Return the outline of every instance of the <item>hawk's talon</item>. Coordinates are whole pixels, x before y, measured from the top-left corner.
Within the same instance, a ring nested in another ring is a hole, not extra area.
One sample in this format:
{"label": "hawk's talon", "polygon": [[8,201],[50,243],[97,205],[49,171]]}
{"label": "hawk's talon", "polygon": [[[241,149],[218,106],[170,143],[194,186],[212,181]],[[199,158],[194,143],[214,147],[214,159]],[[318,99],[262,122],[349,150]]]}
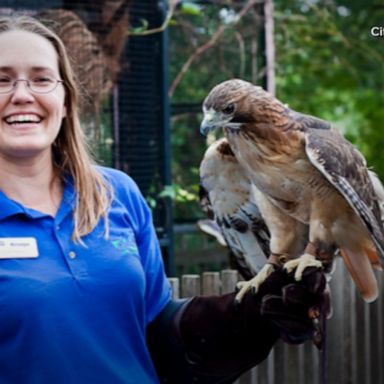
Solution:
{"label": "hawk's talon", "polygon": [[297,281],[301,281],[304,270],[308,267],[322,268],[322,264],[321,261],[317,260],[314,256],[308,253],[303,254],[303,255],[296,259],[288,261],[284,266],[288,273],[292,272],[295,268],[296,270],[294,275],[294,279]]}
{"label": "hawk's talon", "polygon": [[235,288],[235,292],[238,293],[244,286],[245,284],[246,286],[247,281],[239,281],[241,282],[237,282]]}
{"label": "hawk's talon", "polygon": [[266,263],[263,267],[255,277],[248,281],[241,282],[237,283],[237,288],[241,288],[235,297],[235,302],[240,303],[246,293],[250,290],[252,294],[256,294],[260,286],[274,270],[275,266],[270,263]]}

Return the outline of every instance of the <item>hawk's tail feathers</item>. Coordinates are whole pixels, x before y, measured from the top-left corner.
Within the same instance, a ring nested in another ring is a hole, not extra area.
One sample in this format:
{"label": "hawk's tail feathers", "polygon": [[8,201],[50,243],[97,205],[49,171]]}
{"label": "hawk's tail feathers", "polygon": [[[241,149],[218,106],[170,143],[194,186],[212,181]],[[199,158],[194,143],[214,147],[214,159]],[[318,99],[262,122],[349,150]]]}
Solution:
{"label": "hawk's tail feathers", "polygon": [[349,249],[344,248],[340,248],[340,252],[352,278],[361,294],[363,298],[366,302],[373,302],[378,296],[378,288],[376,279],[372,269],[370,261],[368,255],[367,256],[362,248],[360,252],[353,251]]}

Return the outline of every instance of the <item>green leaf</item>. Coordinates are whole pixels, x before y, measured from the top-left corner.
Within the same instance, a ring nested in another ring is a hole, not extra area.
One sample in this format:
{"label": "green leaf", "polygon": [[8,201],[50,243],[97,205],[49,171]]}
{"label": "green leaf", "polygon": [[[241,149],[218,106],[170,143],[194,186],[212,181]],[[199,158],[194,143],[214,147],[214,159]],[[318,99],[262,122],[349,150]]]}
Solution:
{"label": "green leaf", "polygon": [[141,26],[132,28],[131,31],[134,33],[140,33],[146,31],[148,28],[149,24],[147,20],[140,18]]}
{"label": "green leaf", "polygon": [[202,8],[197,4],[190,2],[186,1],[181,3],[180,10],[183,13],[187,15],[196,16],[200,15]]}

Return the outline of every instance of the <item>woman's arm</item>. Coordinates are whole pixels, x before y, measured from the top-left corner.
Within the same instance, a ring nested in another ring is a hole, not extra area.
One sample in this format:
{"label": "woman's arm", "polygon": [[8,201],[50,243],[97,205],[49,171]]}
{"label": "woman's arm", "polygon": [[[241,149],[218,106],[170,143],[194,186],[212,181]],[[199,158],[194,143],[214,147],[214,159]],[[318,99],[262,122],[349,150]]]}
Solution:
{"label": "woman's arm", "polygon": [[240,304],[235,303],[235,293],[218,296],[197,296],[188,300],[171,301],[154,321],[149,325],[147,335],[148,345],[159,376],[162,383],[177,384],[201,383],[208,384],[224,384],[231,383],[243,373],[263,361],[268,355],[275,342],[280,338],[291,343],[301,343],[314,337],[318,331],[313,320],[324,308],[326,300],[324,274],[319,270],[308,270],[302,281],[297,282],[283,270],[277,270],[264,283],[256,295],[248,293]]}

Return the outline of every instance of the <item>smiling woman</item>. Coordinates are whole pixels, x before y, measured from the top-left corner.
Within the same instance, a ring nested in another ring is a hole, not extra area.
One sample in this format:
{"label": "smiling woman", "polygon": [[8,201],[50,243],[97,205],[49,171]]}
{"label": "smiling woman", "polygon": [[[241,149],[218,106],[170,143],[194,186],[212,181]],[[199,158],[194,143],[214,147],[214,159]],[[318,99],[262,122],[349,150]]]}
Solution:
{"label": "smiling woman", "polygon": [[[0,172],[7,172],[16,160],[21,165],[21,161],[28,166],[29,172],[33,173],[37,181],[50,184],[52,176],[46,166],[52,166],[51,158],[52,154],[51,146],[56,139],[66,112],[64,101],[65,93],[63,86],[56,87],[61,81],[59,72],[57,55],[51,43],[44,38],[32,32],[17,30],[11,30],[0,35],[0,49],[3,53],[0,58],[0,111],[2,118],[0,128]],[[41,191],[37,194],[43,201],[47,201],[47,196],[41,196]],[[16,191],[22,201],[26,198]],[[40,169],[44,170],[39,175],[35,172]],[[32,201],[25,201],[26,204],[34,205]],[[42,160],[46,165],[41,168]],[[31,197],[31,190],[26,196]],[[48,209],[52,207],[47,205]]]}

